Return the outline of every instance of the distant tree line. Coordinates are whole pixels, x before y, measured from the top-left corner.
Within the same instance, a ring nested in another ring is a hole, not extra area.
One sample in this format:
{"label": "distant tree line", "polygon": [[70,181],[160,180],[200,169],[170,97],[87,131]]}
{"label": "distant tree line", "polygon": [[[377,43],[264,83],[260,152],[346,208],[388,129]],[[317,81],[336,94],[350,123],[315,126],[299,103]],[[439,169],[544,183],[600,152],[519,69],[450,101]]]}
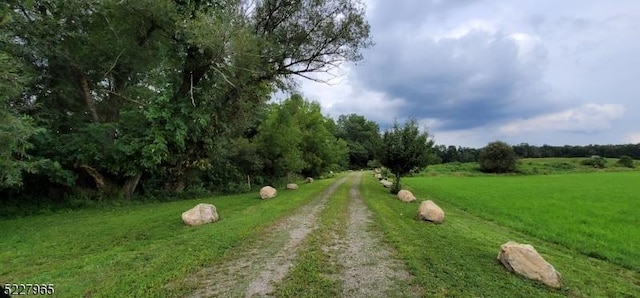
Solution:
{"label": "distant tree line", "polygon": [[597,145],[575,146],[568,145],[562,146],[552,146],[548,145],[538,146],[530,145],[526,143],[523,143],[513,146],[514,150],[519,157],[524,158],[553,157],[590,157],[595,155],[608,158],[619,158],[622,156],[629,156],[635,159],[640,159],[640,144],[605,145]]}
{"label": "distant tree line", "polygon": [[[518,158],[533,158],[556,157],[585,157],[598,156],[608,158],[619,158],[623,156],[628,156],[634,159],[640,159],[640,144],[604,145],[597,145],[575,146],[568,145],[562,146],[552,146],[548,145],[538,146],[523,143],[516,145],[511,145]],[[443,163],[458,162],[478,162],[482,149],[471,148],[458,146],[435,145],[433,149],[437,158],[437,162]]]}

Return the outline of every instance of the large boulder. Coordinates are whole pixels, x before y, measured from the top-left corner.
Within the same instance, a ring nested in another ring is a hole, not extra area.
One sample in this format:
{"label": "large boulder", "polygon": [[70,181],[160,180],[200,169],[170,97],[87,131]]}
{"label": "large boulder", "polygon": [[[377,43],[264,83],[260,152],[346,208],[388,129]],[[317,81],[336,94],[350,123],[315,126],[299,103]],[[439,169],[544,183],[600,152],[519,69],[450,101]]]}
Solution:
{"label": "large boulder", "polygon": [[540,281],[549,286],[555,288],[560,288],[562,285],[562,281],[561,274],[550,264],[536,251],[534,247],[528,244],[522,244],[510,241],[502,245],[501,246],[499,254],[497,258],[507,270],[517,273],[530,279]]}
{"label": "large boulder", "polygon": [[313,183],[314,181],[314,179],[310,177],[307,177],[305,180],[306,183]]}
{"label": "large boulder", "polygon": [[425,200],[419,205],[418,216],[420,219],[436,223],[440,223],[444,222],[445,215],[443,210],[431,200]]}
{"label": "large boulder", "polygon": [[398,199],[404,202],[412,202],[416,200],[415,196],[409,191],[407,190],[400,190],[397,194]]}
{"label": "large boulder", "polygon": [[286,185],[286,189],[289,190],[294,190],[298,189],[298,185],[294,183],[290,183]]}
{"label": "large boulder", "polygon": [[186,211],[182,213],[182,219],[185,224],[191,226],[197,226],[217,221],[219,218],[219,216],[214,205],[210,204],[200,203],[191,209]]}
{"label": "large boulder", "polygon": [[266,186],[260,189],[260,198],[263,199],[267,199],[275,197],[277,194],[277,193],[276,189],[270,186]]}

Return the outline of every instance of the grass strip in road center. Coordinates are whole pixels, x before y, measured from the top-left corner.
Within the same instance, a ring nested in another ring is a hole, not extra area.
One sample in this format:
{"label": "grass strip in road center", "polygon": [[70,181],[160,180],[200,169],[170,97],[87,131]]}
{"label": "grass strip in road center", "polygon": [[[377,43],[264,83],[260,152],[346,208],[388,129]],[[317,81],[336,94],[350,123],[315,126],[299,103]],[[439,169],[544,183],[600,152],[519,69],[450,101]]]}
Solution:
{"label": "grass strip in road center", "polygon": [[320,214],[317,229],[310,233],[303,242],[295,263],[281,284],[277,285],[275,297],[341,297],[343,286],[342,282],[337,276],[341,269],[339,264],[332,258],[329,250],[335,243],[336,239],[344,237],[346,230],[346,223],[348,219],[349,189],[354,178],[353,174],[347,182],[342,184],[328,201],[326,206]]}

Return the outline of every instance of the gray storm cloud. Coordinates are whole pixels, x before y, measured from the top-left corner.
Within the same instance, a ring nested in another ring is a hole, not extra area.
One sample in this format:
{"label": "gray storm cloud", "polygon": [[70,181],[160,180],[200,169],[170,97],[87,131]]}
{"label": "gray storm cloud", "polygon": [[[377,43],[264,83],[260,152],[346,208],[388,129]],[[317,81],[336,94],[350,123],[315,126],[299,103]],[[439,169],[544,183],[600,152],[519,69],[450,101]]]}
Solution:
{"label": "gray storm cloud", "polygon": [[493,33],[480,30],[472,30],[459,37],[447,37],[438,39],[430,37],[410,39],[410,33],[405,36],[386,36],[396,41],[385,40],[382,45],[368,53],[366,66],[357,69],[357,79],[369,88],[387,94],[390,98],[402,98],[406,103],[399,112],[406,117],[437,119],[442,125],[441,129],[461,129],[474,127],[514,117],[525,117],[544,112],[549,105],[534,104],[532,102],[545,100],[547,86],[543,81],[543,71],[546,64],[546,52],[542,45],[528,42],[521,36],[508,36],[499,32]]}

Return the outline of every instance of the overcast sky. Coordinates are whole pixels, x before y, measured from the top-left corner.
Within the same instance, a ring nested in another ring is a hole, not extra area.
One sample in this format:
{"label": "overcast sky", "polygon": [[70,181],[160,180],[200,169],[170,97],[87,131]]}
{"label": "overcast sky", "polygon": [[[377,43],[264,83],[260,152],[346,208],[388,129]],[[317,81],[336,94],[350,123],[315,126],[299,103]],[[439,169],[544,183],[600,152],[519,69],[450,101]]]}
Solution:
{"label": "overcast sky", "polygon": [[364,52],[364,60],[355,65],[344,65],[341,76],[328,85],[305,81],[300,88],[305,97],[320,102],[325,113],[335,117],[341,114],[357,113],[377,122],[385,129],[397,118],[400,122],[413,117],[430,130],[438,144],[482,147],[495,139],[514,144],[525,142],[537,145],[566,145],[640,143],[640,3],[636,0],[565,0],[561,1],[457,0],[366,0],[368,18],[376,46]]}

